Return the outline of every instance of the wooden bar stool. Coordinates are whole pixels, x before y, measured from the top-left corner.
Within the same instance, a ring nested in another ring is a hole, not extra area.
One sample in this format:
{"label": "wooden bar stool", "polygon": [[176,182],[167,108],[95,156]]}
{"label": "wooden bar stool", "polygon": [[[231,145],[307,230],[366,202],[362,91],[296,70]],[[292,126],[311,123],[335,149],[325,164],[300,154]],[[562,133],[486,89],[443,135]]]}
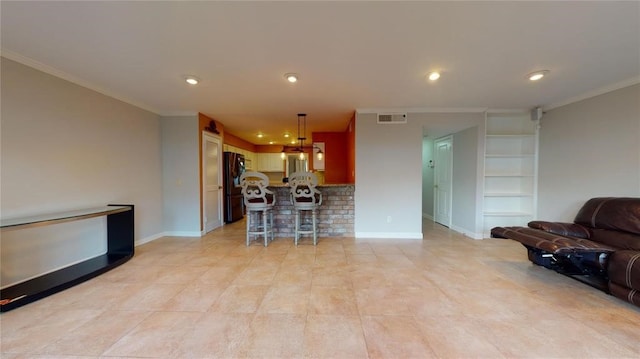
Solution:
{"label": "wooden bar stool", "polygon": [[274,239],[273,218],[273,209],[276,199],[274,193],[267,188],[269,181],[268,177],[264,174],[259,172],[246,172],[241,175],[240,180],[245,207],[247,212],[246,227],[246,245],[249,246],[252,236],[258,237],[263,235],[264,241],[264,246],[268,246],[268,241]]}
{"label": "wooden bar stool", "polygon": [[[311,172],[296,172],[289,175],[289,180],[291,199],[294,208],[295,216],[295,235],[294,242],[297,247],[300,236],[306,234],[311,234],[313,237],[313,244],[317,245],[317,229],[318,225],[317,220],[317,210],[322,202],[322,193],[316,187],[318,183],[317,176]],[[311,216],[311,222],[304,220],[304,214],[310,212]]]}

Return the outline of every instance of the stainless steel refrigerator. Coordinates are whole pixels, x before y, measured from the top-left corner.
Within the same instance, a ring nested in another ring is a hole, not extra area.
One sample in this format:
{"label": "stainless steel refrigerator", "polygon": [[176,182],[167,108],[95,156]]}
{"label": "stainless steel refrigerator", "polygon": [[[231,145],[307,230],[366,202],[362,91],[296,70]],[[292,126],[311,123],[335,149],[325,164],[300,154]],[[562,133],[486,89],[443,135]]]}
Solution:
{"label": "stainless steel refrigerator", "polygon": [[240,176],[245,172],[244,155],[231,152],[224,152],[224,204],[224,215],[225,223],[231,223],[243,218],[244,214],[243,196],[242,195],[240,186]]}

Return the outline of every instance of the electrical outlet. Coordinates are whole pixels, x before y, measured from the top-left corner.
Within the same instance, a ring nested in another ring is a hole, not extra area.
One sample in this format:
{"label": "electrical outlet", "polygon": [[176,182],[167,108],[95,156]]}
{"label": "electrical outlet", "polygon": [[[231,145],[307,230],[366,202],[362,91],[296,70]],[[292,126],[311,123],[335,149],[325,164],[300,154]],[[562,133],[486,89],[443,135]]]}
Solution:
{"label": "electrical outlet", "polygon": [[391,216],[387,216],[387,223],[391,223],[392,221],[392,217]]}

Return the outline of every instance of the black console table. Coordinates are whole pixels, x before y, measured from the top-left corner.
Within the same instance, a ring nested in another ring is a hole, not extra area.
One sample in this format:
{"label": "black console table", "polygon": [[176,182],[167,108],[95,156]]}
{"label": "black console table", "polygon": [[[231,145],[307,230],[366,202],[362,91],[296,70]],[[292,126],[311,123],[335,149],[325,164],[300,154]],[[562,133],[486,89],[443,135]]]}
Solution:
{"label": "black console table", "polygon": [[134,205],[109,205],[103,207],[49,214],[31,217],[2,220],[0,226],[2,232],[55,224],[104,216],[107,216],[107,253],[61,269],[11,286],[0,290],[0,311],[4,312],[53,294],[88,280],[120,265],[132,258],[134,254]]}

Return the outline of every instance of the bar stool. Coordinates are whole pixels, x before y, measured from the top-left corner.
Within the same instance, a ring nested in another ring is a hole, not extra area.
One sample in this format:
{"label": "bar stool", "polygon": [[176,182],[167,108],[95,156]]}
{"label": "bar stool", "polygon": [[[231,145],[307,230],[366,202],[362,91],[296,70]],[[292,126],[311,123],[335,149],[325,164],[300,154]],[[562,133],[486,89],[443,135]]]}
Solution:
{"label": "bar stool", "polygon": [[[314,173],[308,172],[296,172],[289,175],[288,179],[290,187],[291,201],[293,205],[295,213],[295,237],[294,242],[297,247],[300,236],[304,234],[311,234],[313,237],[313,244],[317,245],[317,210],[322,202],[322,193],[316,187],[318,183],[317,177]],[[309,223],[308,215],[305,222],[304,214],[311,213],[311,223]]]}
{"label": "bar stool", "polygon": [[267,247],[269,238],[272,242],[274,238],[273,223],[273,207],[276,201],[274,193],[267,188],[269,181],[268,177],[264,174],[259,172],[244,172],[240,178],[240,185],[242,188],[242,192],[247,213],[246,228],[246,245],[249,247],[251,236],[256,236],[256,240],[261,235],[264,239],[264,246]]}

